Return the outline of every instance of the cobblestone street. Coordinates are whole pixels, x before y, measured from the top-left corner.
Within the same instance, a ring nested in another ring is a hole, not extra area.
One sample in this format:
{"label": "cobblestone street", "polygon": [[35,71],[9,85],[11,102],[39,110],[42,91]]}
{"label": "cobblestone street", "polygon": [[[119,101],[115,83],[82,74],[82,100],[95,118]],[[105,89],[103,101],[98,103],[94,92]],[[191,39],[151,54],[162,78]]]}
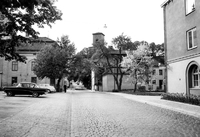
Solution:
{"label": "cobblestone street", "polygon": [[[200,119],[165,109],[134,101],[118,96],[101,92],[93,92],[77,90],[72,90],[67,93],[61,93],[49,94],[42,98],[36,99],[36,101],[13,115],[1,120],[0,123],[0,137],[94,137],[165,137],[200,137]],[[18,98],[17,96],[12,98]]]}

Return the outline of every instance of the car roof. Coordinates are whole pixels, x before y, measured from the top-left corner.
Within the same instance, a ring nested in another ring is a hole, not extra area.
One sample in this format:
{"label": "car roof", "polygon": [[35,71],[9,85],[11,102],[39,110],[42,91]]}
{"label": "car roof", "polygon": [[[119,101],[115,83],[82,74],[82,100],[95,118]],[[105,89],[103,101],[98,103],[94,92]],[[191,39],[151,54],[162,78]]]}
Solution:
{"label": "car roof", "polygon": [[19,83],[26,84],[35,84],[37,83],[29,82],[21,82]]}

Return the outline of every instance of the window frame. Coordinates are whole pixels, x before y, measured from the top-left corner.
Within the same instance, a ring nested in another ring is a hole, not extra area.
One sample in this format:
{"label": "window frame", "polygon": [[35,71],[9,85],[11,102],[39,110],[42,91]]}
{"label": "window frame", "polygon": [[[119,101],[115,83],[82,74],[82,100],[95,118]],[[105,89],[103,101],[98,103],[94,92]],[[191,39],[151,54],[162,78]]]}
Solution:
{"label": "window frame", "polygon": [[31,77],[31,82],[33,83],[37,83],[37,77]]}
{"label": "window frame", "polygon": [[161,75],[163,75],[163,70],[161,69],[159,69],[159,75],[163,76]]}
{"label": "window frame", "polygon": [[[194,31],[196,31],[196,39],[197,41],[197,28],[195,27],[192,28],[186,31],[186,37],[187,49],[190,50],[197,48],[197,45],[199,44],[193,45],[195,44]],[[191,32],[192,36],[192,47],[190,47],[189,33]],[[198,42],[196,42],[196,43],[197,43]]]}
{"label": "window frame", "polygon": [[18,62],[16,61],[12,61],[12,71],[18,71]]}
{"label": "window frame", "polygon": [[11,84],[13,85],[17,83],[18,83],[18,77],[11,77]]}
{"label": "window frame", "polygon": [[188,7],[189,7],[188,1],[190,0],[185,0],[185,12],[186,16],[190,14],[196,10],[196,4],[195,0],[194,1],[194,5],[193,3],[194,7],[192,8],[191,8],[190,12]]}
{"label": "window frame", "polygon": [[155,85],[157,84],[156,80],[152,80],[152,84]]}
{"label": "window frame", "polygon": [[152,75],[156,75],[156,69],[153,69],[152,71]]}
{"label": "window frame", "polygon": [[[200,71],[198,66],[197,65],[194,69],[193,67],[192,74],[192,88],[199,88],[200,86]],[[198,71],[195,71],[196,70]],[[196,78],[198,79],[195,79]]]}
{"label": "window frame", "polygon": [[31,64],[31,70],[32,72],[35,64],[35,61],[32,61]]}

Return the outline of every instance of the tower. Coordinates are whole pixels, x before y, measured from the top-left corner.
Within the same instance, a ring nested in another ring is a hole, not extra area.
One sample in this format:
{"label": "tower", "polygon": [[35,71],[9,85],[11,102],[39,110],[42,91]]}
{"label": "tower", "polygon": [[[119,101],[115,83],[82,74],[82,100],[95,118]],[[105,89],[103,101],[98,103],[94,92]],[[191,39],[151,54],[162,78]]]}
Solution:
{"label": "tower", "polygon": [[95,33],[93,33],[93,45],[97,42],[104,42],[104,37],[105,35],[103,33],[99,32]]}
{"label": "tower", "polygon": [[[99,32],[95,33],[93,33],[93,45],[94,45],[98,42],[103,42],[104,44],[104,37],[105,35],[103,33]],[[95,81],[96,83],[95,78],[95,74],[93,70],[92,69],[91,76],[91,85],[92,91],[93,91],[97,90],[95,88]]]}

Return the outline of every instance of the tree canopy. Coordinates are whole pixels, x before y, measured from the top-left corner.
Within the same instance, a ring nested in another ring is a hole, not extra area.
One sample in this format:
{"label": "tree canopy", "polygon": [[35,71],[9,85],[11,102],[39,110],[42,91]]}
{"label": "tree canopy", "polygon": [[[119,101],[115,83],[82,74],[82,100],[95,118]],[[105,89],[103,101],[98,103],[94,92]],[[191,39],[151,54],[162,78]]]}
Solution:
{"label": "tree canopy", "polygon": [[43,28],[45,24],[46,25],[51,26],[51,24],[55,22],[57,20],[61,20],[62,12],[53,5],[55,1],[53,0],[1,0],[0,3],[0,46],[1,44],[0,53],[0,57],[5,57],[6,60],[10,60],[14,59],[20,61],[25,61],[25,58],[19,55],[16,51],[16,47],[20,46],[21,43],[29,41],[30,40],[26,37],[31,37],[36,38],[40,34],[34,29],[34,25],[36,25],[41,28]]}
{"label": "tree canopy", "polygon": [[126,51],[127,56],[123,57],[123,59],[121,63],[122,68],[123,66],[123,71],[127,72],[129,75],[130,80],[131,78],[133,85],[134,83],[134,91],[136,91],[137,87],[137,83],[140,82],[146,82],[148,80],[150,72],[151,72],[152,62],[152,58],[151,53],[149,47],[150,46],[146,44],[142,44],[138,46],[137,50],[131,51]]}
{"label": "tree canopy", "polygon": [[72,43],[70,41],[68,37],[69,36],[62,36],[60,41],[58,41],[58,44],[50,45],[45,46],[38,54],[36,57],[35,61],[35,65],[33,69],[34,72],[37,76],[38,77],[42,79],[46,77],[52,79],[58,79],[58,83],[57,83],[58,85],[63,76],[69,74],[72,62],[73,57],[75,53],[75,45]]}
{"label": "tree canopy", "polygon": [[80,81],[82,82],[85,87],[89,89],[90,87],[91,89],[91,70],[92,64],[90,59],[96,51],[97,50],[93,47],[87,47],[89,48],[85,48],[76,54],[73,59],[71,67],[71,72],[68,78],[69,80]]}

